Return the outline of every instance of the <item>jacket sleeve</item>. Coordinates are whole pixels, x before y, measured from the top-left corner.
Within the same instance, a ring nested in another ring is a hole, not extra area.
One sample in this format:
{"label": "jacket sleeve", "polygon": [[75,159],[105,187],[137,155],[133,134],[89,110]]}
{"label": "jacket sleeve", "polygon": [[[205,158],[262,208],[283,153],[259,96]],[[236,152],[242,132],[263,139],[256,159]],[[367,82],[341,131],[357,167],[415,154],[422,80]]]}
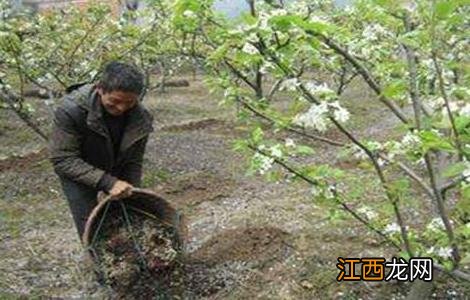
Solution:
{"label": "jacket sleeve", "polygon": [[130,148],[123,166],[121,174],[120,179],[128,182],[136,187],[140,187],[141,185],[143,160],[146,146],[148,139],[148,135],[137,142]]}
{"label": "jacket sleeve", "polygon": [[118,180],[114,177],[110,178],[104,171],[89,164],[80,157],[80,151],[82,136],[78,130],[72,117],[64,107],[59,107],[55,112],[54,123],[49,145],[50,159],[53,165],[55,172],[60,176],[66,177],[73,181],[81,183],[94,188],[100,188],[104,189],[102,178],[107,178],[108,186],[111,184],[108,182]]}

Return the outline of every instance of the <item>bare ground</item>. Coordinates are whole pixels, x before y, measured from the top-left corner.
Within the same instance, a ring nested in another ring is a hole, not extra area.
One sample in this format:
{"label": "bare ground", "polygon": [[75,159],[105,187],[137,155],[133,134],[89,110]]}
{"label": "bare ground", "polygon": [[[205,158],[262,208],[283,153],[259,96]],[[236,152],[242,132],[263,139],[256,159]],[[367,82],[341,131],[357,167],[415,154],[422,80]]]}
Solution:
{"label": "bare ground", "polygon": [[[247,127],[236,121],[234,109],[216,105],[215,97],[208,94],[201,81],[192,81],[190,87],[170,89],[168,94],[147,96],[147,105],[155,116],[156,130],[150,139],[145,160],[144,184],[162,195],[182,211],[187,219],[188,231],[186,243],[187,262],[192,278],[187,288],[187,299],[399,299],[406,288],[395,283],[336,283],[338,271],[335,266],[337,257],[387,256],[391,254],[378,238],[350,219],[329,221],[327,212],[315,205],[309,193],[310,188],[303,183],[269,182],[257,176],[246,176],[246,158],[232,150],[232,141],[247,134]],[[2,117],[0,127],[6,129],[0,133],[1,153],[0,172],[0,298],[21,295],[28,297],[39,296],[67,298],[110,298],[110,291],[94,283],[91,275],[85,272],[82,263],[82,250],[58,182],[45,156],[44,146],[11,115],[1,111]],[[373,102],[351,102],[350,108],[369,116],[368,122],[354,124],[358,134],[371,135],[385,139],[397,122],[392,118],[384,118],[385,113]],[[339,158],[337,149],[329,146],[315,145],[316,153],[310,161],[355,167],[355,162]],[[367,190],[370,203],[378,206],[382,201],[378,187],[371,185]],[[356,171],[356,179],[347,184],[356,184],[368,179],[367,172]],[[350,91],[351,98],[366,98],[357,96],[358,91]],[[21,138],[10,137],[12,132],[18,133]],[[10,158],[13,152],[18,152],[17,157]],[[328,134],[338,136],[334,131]],[[374,126],[364,126],[372,122]]]}

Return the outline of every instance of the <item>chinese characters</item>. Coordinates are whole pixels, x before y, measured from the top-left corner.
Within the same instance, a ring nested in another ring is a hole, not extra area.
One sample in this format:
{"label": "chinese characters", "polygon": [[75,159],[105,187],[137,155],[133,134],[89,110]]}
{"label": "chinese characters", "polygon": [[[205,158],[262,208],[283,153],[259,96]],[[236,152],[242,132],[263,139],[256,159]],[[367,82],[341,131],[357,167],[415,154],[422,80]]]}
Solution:
{"label": "chinese characters", "polygon": [[[339,257],[336,265],[340,272],[337,277],[337,281],[384,281],[396,280],[399,281],[412,281],[417,280],[432,281],[433,271],[433,263],[432,258],[412,258],[408,261],[402,258],[392,258],[391,262],[386,262],[385,258],[345,258]],[[387,268],[389,272],[385,272]]]}

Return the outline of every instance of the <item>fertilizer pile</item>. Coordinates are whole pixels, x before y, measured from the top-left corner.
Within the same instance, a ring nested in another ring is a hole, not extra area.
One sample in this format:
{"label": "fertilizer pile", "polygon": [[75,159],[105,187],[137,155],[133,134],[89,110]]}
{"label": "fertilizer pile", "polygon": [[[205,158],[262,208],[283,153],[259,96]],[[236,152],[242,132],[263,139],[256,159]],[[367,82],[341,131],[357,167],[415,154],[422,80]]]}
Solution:
{"label": "fertilizer pile", "polygon": [[131,297],[135,296],[142,297],[143,293],[150,297],[163,296],[178,285],[178,281],[171,280],[178,276],[180,250],[176,241],[176,232],[173,227],[163,223],[156,219],[128,208],[126,209],[127,219],[122,208],[113,209],[103,224],[93,248],[97,262],[98,273],[102,281],[111,287],[121,297]]}

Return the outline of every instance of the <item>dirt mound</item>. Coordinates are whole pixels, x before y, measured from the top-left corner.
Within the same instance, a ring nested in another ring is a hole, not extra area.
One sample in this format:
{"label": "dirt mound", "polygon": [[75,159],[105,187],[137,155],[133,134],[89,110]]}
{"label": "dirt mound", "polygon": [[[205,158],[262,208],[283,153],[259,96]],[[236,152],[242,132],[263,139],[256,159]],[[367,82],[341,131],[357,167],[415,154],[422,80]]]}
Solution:
{"label": "dirt mound", "polygon": [[221,197],[225,197],[230,195],[235,186],[235,182],[229,178],[220,178],[214,175],[201,172],[195,173],[197,174],[184,175],[171,182],[159,188],[159,192],[167,200],[178,208],[195,206],[206,201],[211,201]]}
{"label": "dirt mound", "polygon": [[197,261],[203,261],[209,264],[219,264],[231,261],[239,261],[261,263],[283,256],[283,252],[287,250],[288,246],[286,242],[288,238],[288,234],[280,229],[273,227],[249,227],[245,228],[236,228],[225,231],[213,237],[190,256]]}
{"label": "dirt mound", "polygon": [[236,287],[245,284],[253,274],[253,269],[261,270],[275,260],[283,260],[284,255],[288,254],[289,247],[286,242],[288,234],[280,229],[272,227],[249,227],[228,230],[216,235],[195,252],[186,254],[183,265],[181,265],[181,275],[172,279],[181,283],[186,299],[197,299],[203,297],[213,296],[224,291],[229,291]]}

